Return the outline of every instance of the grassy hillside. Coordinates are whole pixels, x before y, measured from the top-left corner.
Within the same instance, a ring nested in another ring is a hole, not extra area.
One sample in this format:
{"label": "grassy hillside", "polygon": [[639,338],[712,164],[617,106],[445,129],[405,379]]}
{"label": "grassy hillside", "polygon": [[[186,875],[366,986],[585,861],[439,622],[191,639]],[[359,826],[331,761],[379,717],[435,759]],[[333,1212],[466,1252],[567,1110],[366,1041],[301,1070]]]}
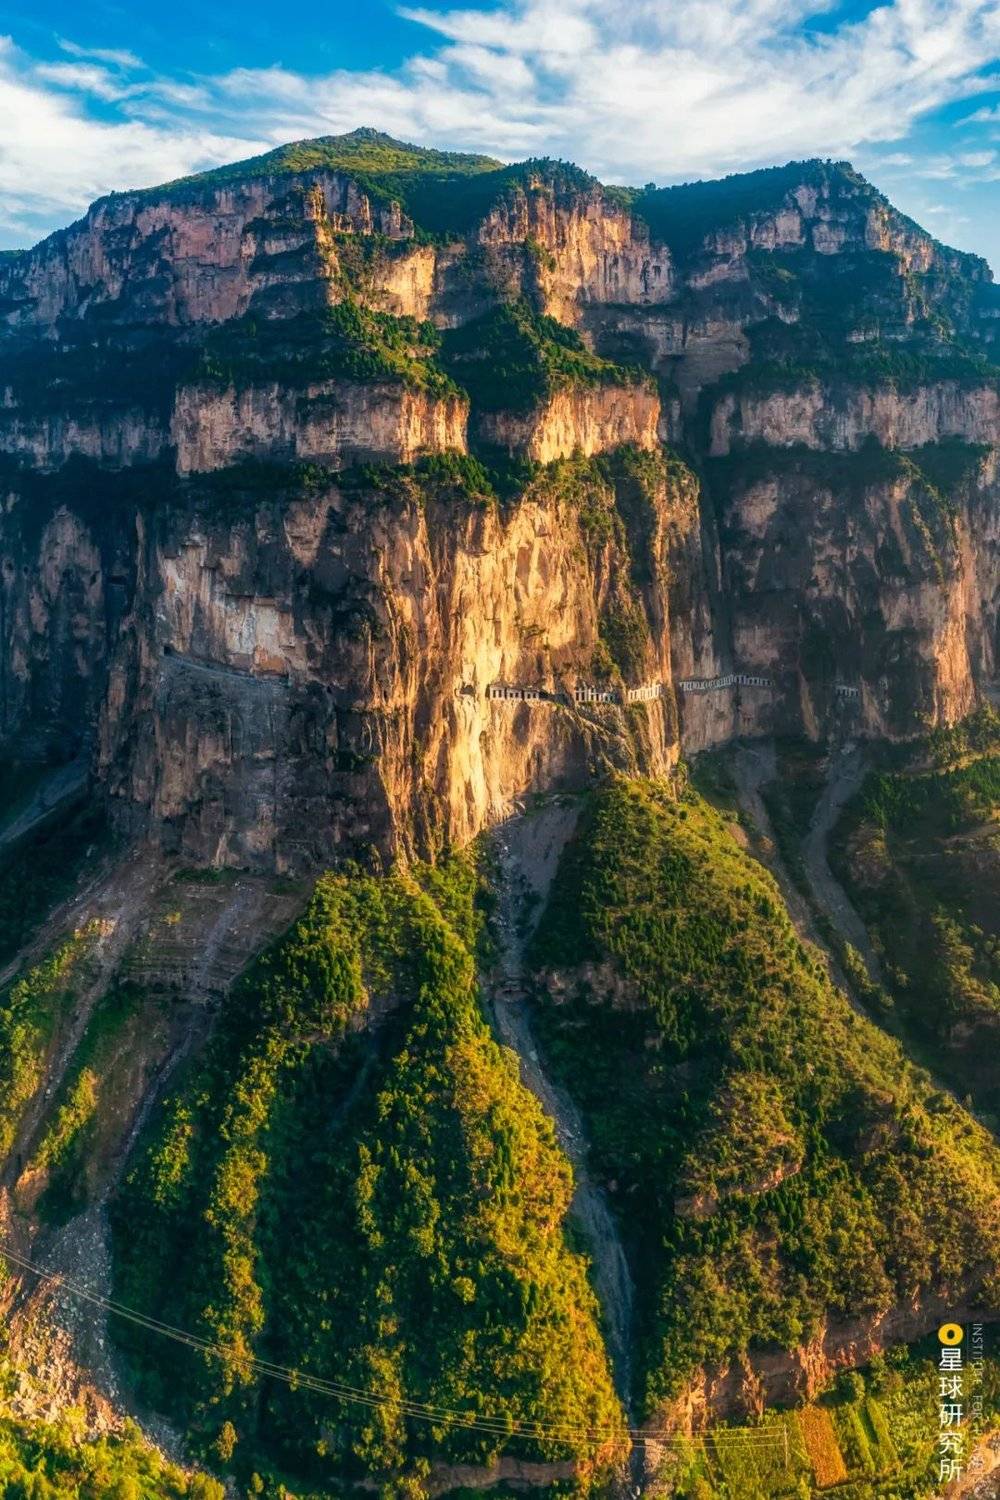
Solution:
{"label": "grassy hillside", "polygon": [[885,770],[871,776],[837,828],[832,851],[836,871],[850,892],[883,959],[886,985],[900,1026],[915,1036],[962,1094],[969,1092],[992,1118],[1000,1121],[1000,1089],[996,1078],[995,1059],[1000,1023],[1000,717],[985,709],[965,725],[933,737],[919,768]]}
{"label": "grassy hillside", "polygon": [[640,1401],[647,1411],[678,1392],[700,1364],[728,1363],[749,1351],[795,1349],[827,1321],[873,1316],[941,1290],[957,1303],[981,1283],[986,1303],[997,1290],[1000,1151],[985,1133],[832,988],[822,963],[800,945],[771,879],[735,842],[722,818],[690,791],[677,802],[656,786],[619,780],[594,796],[578,836],[568,851],[535,944],[534,961],[560,981],[539,987],[539,1020],[549,1058],[586,1113],[594,1166],[620,1211],[638,1284]]}
{"label": "grassy hillside", "polygon": [[[474,864],[458,859],[440,869],[386,879],[326,877],[301,923],[239,984],[223,1012],[213,1045],[156,1119],[115,1210],[117,1289],[121,1299],[225,1346],[223,1356],[205,1358],[126,1329],[126,1346],[145,1398],[183,1423],[206,1457],[241,1474],[295,1472],[316,1486],[368,1476],[394,1477],[415,1495],[432,1460],[487,1462],[502,1451],[540,1460],[577,1459],[586,1473],[612,1463],[621,1423],[584,1262],[568,1245],[563,1225],[573,1184],[550,1123],[519,1082],[516,1065],[492,1040],[476,1001],[472,952],[477,932]],[[259,1381],[245,1361],[251,1355],[344,1382],[374,1398],[372,1407]],[[430,1423],[403,1414],[398,1402],[428,1405],[443,1414]],[[532,1439],[506,1437],[513,1425],[542,1425],[552,1434]],[[447,1411],[489,1424],[482,1431],[448,1420]]]}

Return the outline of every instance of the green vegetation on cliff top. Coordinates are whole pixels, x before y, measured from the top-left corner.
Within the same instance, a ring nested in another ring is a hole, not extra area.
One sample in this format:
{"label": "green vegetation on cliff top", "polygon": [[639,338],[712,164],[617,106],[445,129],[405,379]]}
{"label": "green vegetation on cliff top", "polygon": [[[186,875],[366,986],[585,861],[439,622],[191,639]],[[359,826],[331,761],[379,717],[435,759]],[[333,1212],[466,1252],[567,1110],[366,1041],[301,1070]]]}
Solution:
{"label": "green vegetation on cliff top", "polygon": [[434,150],[402,142],[367,126],[344,135],[294,141],[261,155],[142,191],[141,197],[185,196],[259,178],[324,171],[345,173],[378,204],[398,203],[420,232],[438,237],[466,234],[514,189],[548,193],[600,191],[612,206],[628,208],[647,223],[654,238],[667,243],[680,260],[695,254],[709,233],[774,213],[797,188],[813,189],[821,194],[844,192],[891,211],[899,225],[925,237],[926,232],[890,206],[887,199],[848,163],[810,158],[714,180],[640,189],[605,185],[574,163],[544,157],[507,164],[483,155]]}
{"label": "green vegetation on cliff top", "polygon": [[553,318],[535,313],[524,300],[500,305],[482,317],[458,327],[445,336],[443,362],[450,375],[471,394],[474,406],[486,411],[526,412],[557,391],[578,386],[643,384],[651,378],[638,368],[617,365],[590,352],[578,332]]}
{"label": "green vegetation on cliff top", "polygon": [[142,191],[142,197],[185,196],[262,177],[324,171],[344,173],[379,206],[397,203],[422,234],[442,239],[466,233],[482,220],[494,205],[515,190],[536,187],[539,191],[588,190],[599,186],[595,178],[572,164],[545,158],[506,165],[490,157],[429,149],[406,144],[368,127],[347,134],[294,142],[253,158]]}
{"label": "green vegetation on cliff top", "polygon": [[294,387],[334,379],[363,382],[383,381],[408,384],[437,396],[459,394],[458,388],[434,362],[442,339],[432,324],[368,310],[349,299],[331,308],[278,320],[259,319],[249,316],[224,325],[206,336],[194,377],[216,384],[241,386],[270,381]]}
{"label": "green vegetation on cliff top", "polygon": [[890,386],[900,391],[914,391],[923,386],[952,382],[966,388],[996,385],[1000,380],[1000,367],[975,351],[959,347],[925,353],[883,344],[860,349],[840,350],[807,362],[794,358],[753,363],[723,378],[713,390],[713,395],[718,396],[730,391],[762,396],[777,393],[794,394],[819,383],[828,388],[832,402],[836,403],[839,391],[846,387]]}
{"label": "green vegetation on cliff top", "polygon": [[632,210],[647,222],[654,237],[667,242],[681,259],[695,255],[709,233],[776,212],[795,189],[839,178],[846,185],[877,198],[877,191],[847,163],[835,163],[814,159],[724,176],[718,180],[696,181],[659,188],[648,187],[636,195]]}
{"label": "green vegetation on cliff top", "polygon": [[986,445],[968,443],[960,439],[949,439],[907,450],[884,447],[871,436],[856,450],[819,450],[800,444],[777,447],[759,439],[705,464],[713,492],[720,502],[732,494],[741,493],[764,478],[796,476],[810,485],[829,489],[834,493],[855,497],[872,486],[904,480],[918,485],[942,515],[952,515],[957,494],[975,482],[989,451]]}

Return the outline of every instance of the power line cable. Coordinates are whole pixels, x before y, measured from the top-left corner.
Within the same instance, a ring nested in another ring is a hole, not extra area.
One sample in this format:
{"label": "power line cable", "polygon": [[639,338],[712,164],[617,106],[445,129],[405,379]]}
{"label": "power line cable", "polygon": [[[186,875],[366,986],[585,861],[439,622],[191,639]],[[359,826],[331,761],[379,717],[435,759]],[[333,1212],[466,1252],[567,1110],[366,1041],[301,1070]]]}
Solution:
{"label": "power line cable", "polygon": [[170,1325],[101,1295],[59,1273],[46,1271],[0,1241],[0,1254],[13,1264],[42,1280],[143,1329],[232,1364],[279,1381],[295,1389],[305,1389],[349,1403],[395,1411],[412,1419],[505,1437],[515,1436],[536,1440],[605,1442],[629,1438],[633,1444],[688,1445],[710,1437],[714,1445],[734,1444],[759,1451],[773,1445],[788,1445],[785,1427],[729,1429],[720,1427],[708,1434],[689,1437],[674,1433],[656,1433],[633,1428],[584,1428],[568,1424],[511,1422],[372,1392],[247,1355],[239,1355],[217,1343],[186,1330]]}

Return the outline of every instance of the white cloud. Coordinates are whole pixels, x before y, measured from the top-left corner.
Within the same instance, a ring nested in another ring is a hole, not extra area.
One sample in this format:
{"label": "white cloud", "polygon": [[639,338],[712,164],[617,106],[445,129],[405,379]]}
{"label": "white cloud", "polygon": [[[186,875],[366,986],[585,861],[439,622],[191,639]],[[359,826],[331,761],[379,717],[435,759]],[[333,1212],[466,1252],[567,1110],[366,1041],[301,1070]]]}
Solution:
{"label": "white cloud", "polygon": [[105,102],[119,101],[130,93],[130,86],[121,82],[121,77],[96,63],[75,63],[40,64],[34,71],[34,79],[55,84],[59,87],[90,94]]}
{"label": "white cloud", "polygon": [[52,84],[5,37],[0,39],[0,225],[8,243],[67,220],[97,196],[116,186],[153,184],[246,152],[249,143],[245,140],[171,119],[168,124],[153,125],[143,120],[102,120],[92,117],[72,94]]}
{"label": "white cloud", "polygon": [[[73,62],[38,64],[9,45],[0,55],[0,197],[22,222],[82,209],[90,197],[111,187],[145,184],[303,136],[335,133],[368,123],[405,139],[511,157],[540,153],[568,157],[611,180],[678,180],[811,155],[868,155],[881,143],[903,143],[914,122],[943,105],[997,87],[985,74],[1000,53],[1000,0],[887,0],[861,19],[803,31],[803,22],[829,8],[826,0],[563,0],[499,0],[491,10],[404,8],[401,13],[424,27],[425,48],[397,71],[337,72],[309,77],[282,67],[235,69],[223,75],[156,78],[129,52],[60,43]],[[904,166],[914,148],[881,157],[886,165]],[[955,165],[938,159],[922,169],[950,176]]]}
{"label": "white cloud", "polygon": [[59,39],[58,46],[66,53],[77,58],[88,59],[125,69],[137,69],[143,66],[141,61],[132,51],[115,49],[87,48],[65,39]]}

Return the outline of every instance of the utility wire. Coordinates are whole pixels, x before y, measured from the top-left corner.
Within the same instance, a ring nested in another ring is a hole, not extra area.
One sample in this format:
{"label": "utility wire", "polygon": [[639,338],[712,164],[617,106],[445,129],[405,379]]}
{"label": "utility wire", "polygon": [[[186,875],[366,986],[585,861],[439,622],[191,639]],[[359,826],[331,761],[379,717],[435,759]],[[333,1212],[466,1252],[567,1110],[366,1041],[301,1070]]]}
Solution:
{"label": "utility wire", "polygon": [[760,1450],[782,1444],[787,1454],[787,1430],[783,1427],[734,1429],[722,1428],[691,1438],[673,1433],[655,1433],[633,1428],[582,1428],[567,1424],[511,1422],[376,1393],[246,1355],[237,1355],[224,1346],[154,1318],[97,1293],[58,1273],[47,1272],[0,1241],[0,1255],[22,1270],[136,1326],[239,1367],[275,1379],[295,1389],[305,1389],[350,1403],[377,1409],[391,1409],[413,1419],[501,1436],[558,1441],[583,1440],[593,1442],[618,1441],[627,1436],[635,1446],[648,1442],[664,1445],[685,1445],[711,1437],[713,1445],[728,1444]]}

